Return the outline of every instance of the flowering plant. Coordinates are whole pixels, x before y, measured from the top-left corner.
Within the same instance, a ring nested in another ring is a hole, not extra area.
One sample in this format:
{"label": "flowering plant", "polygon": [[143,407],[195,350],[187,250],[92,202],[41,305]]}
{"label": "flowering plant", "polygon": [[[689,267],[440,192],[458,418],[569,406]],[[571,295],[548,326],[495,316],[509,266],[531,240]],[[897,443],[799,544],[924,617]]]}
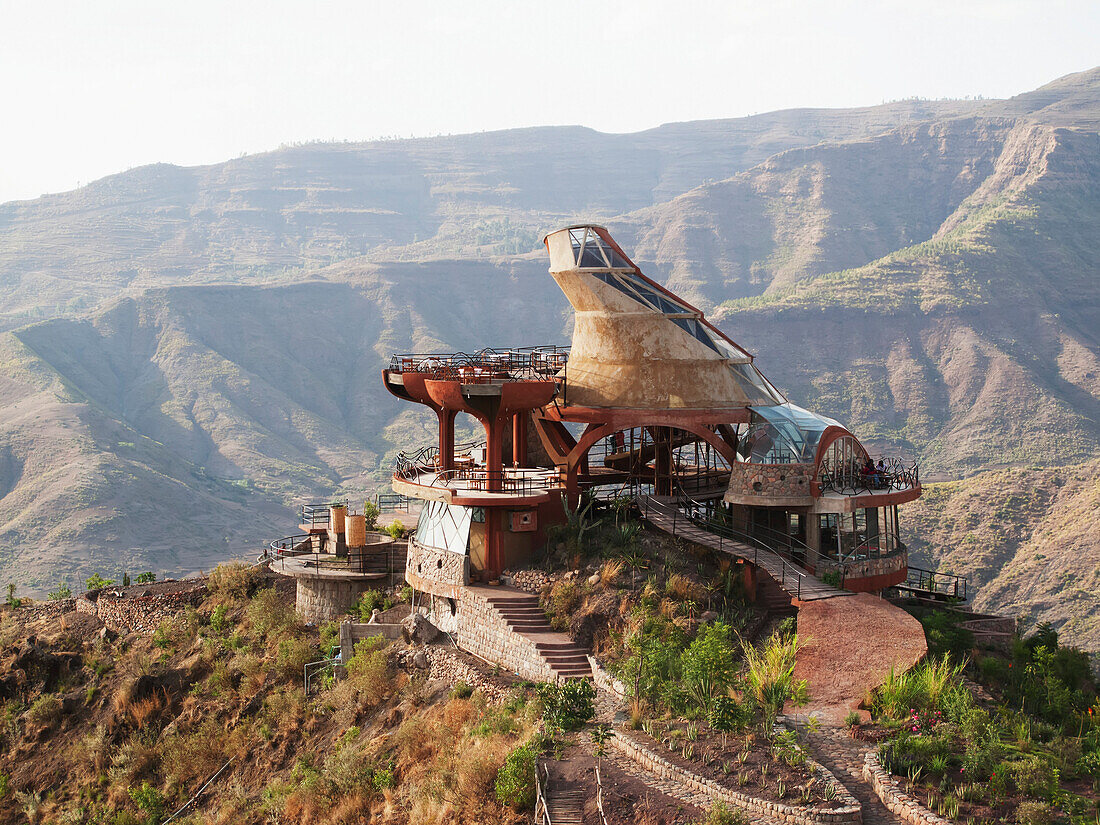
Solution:
{"label": "flowering plant", "polygon": [[942,720],[942,713],[936,709],[935,711],[929,710],[919,711],[915,709],[910,709],[909,729],[916,736],[920,736],[924,733],[930,733]]}

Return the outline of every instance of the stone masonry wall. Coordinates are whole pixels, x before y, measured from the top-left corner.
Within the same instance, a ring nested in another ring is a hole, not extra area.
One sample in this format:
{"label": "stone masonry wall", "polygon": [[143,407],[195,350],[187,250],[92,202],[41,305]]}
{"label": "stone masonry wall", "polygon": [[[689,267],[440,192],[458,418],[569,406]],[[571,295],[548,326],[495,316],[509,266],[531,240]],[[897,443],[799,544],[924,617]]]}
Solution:
{"label": "stone masonry wall", "polygon": [[744,497],[771,497],[794,498],[811,496],[811,483],[814,471],[814,464],[784,464],[780,465],[764,464],[735,463],[731,469],[729,492]]}
{"label": "stone masonry wall", "polygon": [[916,799],[901,790],[900,783],[882,767],[874,751],[866,753],[863,771],[864,778],[872,787],[878,797],[891,812],[904,821],[913,825],[951,825],[950,820],[940,817],[920,804]]}
{"label": "stone masonry wall", "polygon": [[539,653],[531,640],[514,631],[486,600],[469,589],[461,591],[458,612],[458,646],[486,661],[498,664],[525,679],[536,681],[556,681],[556,675]]}
{"label": "stone masonry wall", "polygon": [[469,559],[466,555],[421,546],[413,539],[407,543],[406,579],[415,589],[441,596],[457,596],[457,591],[469,583]]}
{"label": "stone masonry wall", "polygon": [[148,634],[154,632],[161,623],[176,618],[186,605],[198,605],[206,595],[206,585],[200,584],[188,590],[155,594],[145,596],[124,594],[120,597],[108,590],[91,591],[73,600],[75,611],[95,616],[109,628],[119,632],[136,632]]}
{"label": "stone masonry wall", "polygon": [[618,730],[610,741],[611,745],[648,772],[661,779],[673,779],[689,788],[738,808],[769,817],[780,822],[799,823],[803,825],[851,824],[862,823],[862,809],[859,803],[827,769],[810,759],[805,763],[820,783],[834,786],[837,800],[843,804],[839,808],[827,809],[790,805],[751,797],[721,785],[717,782],[684,769],[659,755],[631,736],[630,731]]}
{"label": "stone masonry wall", "polygon": [[378,586],[377,582],[363,579],[315,578],[300,576],[296,578],[296,610],[307,623],[318,624],[338,618],[347,613],[365,591]]}

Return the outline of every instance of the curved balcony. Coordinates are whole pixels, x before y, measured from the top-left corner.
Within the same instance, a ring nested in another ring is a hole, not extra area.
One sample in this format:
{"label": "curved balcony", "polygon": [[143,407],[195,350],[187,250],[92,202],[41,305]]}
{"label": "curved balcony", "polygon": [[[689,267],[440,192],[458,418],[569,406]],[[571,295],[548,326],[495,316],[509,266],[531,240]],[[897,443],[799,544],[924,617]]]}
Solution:
{"label": "curved balcony", "polygon": [[556,470],[540,468],[506,468],[500,471],[490,471],[480,466],[469,466],[441,472],[432,467],[409,466],[395,470],[392,483],[395,491],[416,498],[475,506],[500,505],[515,503],[536,504],[552,498],[563,490],[559,474]]}
{"label": "curved balcony", "polygon": [[485,348],[472,353],[443,353],[397,354],[391,356],[388,373],[392,375],[418,374],[432,380],[459,381],[464,384],[495,383],[513,381],[552,380],[566,368],[570,347],[549,345],[501,349]]}

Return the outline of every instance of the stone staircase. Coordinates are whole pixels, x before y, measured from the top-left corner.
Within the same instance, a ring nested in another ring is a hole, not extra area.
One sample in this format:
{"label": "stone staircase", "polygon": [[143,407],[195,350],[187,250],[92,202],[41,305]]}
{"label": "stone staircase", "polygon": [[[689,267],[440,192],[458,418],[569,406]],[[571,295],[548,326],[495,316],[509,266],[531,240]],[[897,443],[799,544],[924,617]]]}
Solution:
{"label": "stone staircase", "polygon": [[539,603],[538,597],[513,590],[509,590],[488,597],[488,601],[494,611],[508,626],[515,633],[527,640],[541,658],[549,670],[556,678],[592,678],[591,668],[587,658],[587,651],[573,642],[567,635],[552,629]]}

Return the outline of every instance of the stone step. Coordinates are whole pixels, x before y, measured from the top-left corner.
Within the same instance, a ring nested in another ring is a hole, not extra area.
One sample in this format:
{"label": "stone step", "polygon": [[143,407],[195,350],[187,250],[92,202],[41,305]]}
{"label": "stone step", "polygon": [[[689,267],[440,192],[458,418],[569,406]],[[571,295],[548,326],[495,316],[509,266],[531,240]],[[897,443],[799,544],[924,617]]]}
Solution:
{"label": "stone step", "polygon": [[538,606],[539,600],[537,596],[532,595],[523,597],[513,596],[494,596],[487,599],[488,603],[494,607],[519,606]]}
{"label": "stone step", "polygon": [[535,615],[544,616],[546,615],[542,608],[535,606],[533,607],[519,607],[497,608],[497,612],[506,617]]}
{"label": "stone step", "polygon": [[572,642],[553,642],[535,641],[534,647],[542,653],[569,651],[577,650],[578,648],[576,644]]}

